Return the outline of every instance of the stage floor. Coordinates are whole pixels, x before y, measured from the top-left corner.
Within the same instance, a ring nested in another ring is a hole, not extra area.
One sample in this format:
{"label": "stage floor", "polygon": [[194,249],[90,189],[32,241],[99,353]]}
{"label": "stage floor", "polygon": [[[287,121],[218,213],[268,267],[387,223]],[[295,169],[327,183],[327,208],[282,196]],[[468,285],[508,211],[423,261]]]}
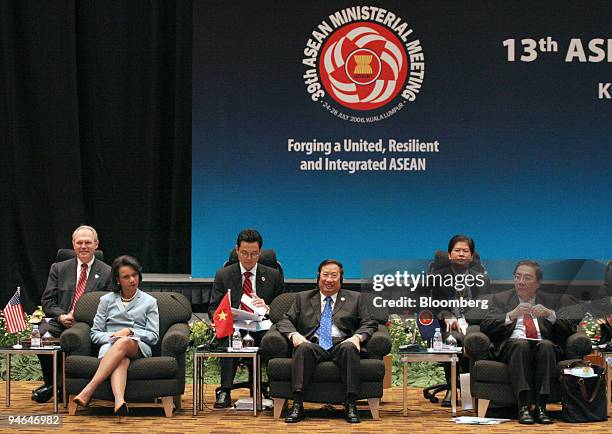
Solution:
{"label": "stage floor", "polygon": [[[255,418],[250,411],[224,410],[212,410],[215,385],[206,385],[205,396],[207,408],[197,417],[192,417],[192,404],[191,385],[187,385],[181,408],[172,418],[164,418],[162,408],[152,409],[138,408],[132,409],[129,416],[120,419],[114,416],[111,408],[92,406],[86,409],[80,409],[75,416],[69,416],[65,408],[60,404],[63,426],[59,428],[24,427],[8,426],[6,420],[2,421],[1,432],[68,432],[72,433],[121,432],[171,433],[190,432],[244,433],[252,430],[261,433],[293,432],[326,433],[356,432],[369,433],[448,432],[463,432],[502,433],[526,431],[573,433],[579,430],[583,433],[597,433],[612,432],[612,422],[607,422],[575,425],[557,421],[551,426],[536,425],[527,427],[514,421],[495,426],[477,426],[458,425],[452,422],[450,410],[441,408],[439,404],[432,404],[422,397],[421,389],[409,388],[409,417],[402,417],[402,391],[400,387],[386,390],[380,409],[381,420],[373,421],[366,406],[360,406],[361,424],[349,426],[342,417],[341,406],[336,406],[337,411],[324,409],[318,404],[306,404],[307,420],[293,425],[285,424],[282,419],[274,419],[271,411],[262,412]],[[0,381],[0,416],[33,415],[52,414],[52,403],[38,404],[30,400],[31,390],[38,386],[40,382],[27,382],[11,381],[11,408],[4,406],[5,383]],[[233,392],[233,399],[248,396],[248,390]],[[469,411],[459,411],[458,415],[475,415]],[[548,406],[552,410],[559,410],[559,406]]]}

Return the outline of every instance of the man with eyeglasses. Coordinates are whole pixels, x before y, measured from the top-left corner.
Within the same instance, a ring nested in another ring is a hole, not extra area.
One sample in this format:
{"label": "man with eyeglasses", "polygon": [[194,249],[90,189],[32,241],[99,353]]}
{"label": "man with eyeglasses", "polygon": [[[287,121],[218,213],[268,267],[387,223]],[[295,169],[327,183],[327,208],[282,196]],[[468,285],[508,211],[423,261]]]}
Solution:
{"label": "man with eyeglasses", "polygon": [[[552,420],[546,412],[545,406],[551,391],[551,380],[556,374],[556,362],[562,358],[564,343],[568,336],[575,332],[578,320],[559,318],[556,312],[562,307],[576,302],[571,297],[548,294],[538,291],[543,275],[539,263],[532,261],[524,260],[518,262],[514,270],[514,289],[496,294],[491,300],[489,312],[480,325],[481,331],[488,335],[492,342],[495,359],[507,364],[512,385],[518,406],[518,421],[522,424],[552,424]],[[535,402],[535,412],[531,414],[530,407]]]}
{"label": "man with eyeglasses", "polygon": [[[92,226],[81,225],[72,233],[72,246],[75,253],[75,258],[52,264],[49,273],[46,287],[42,295],[41,304],[46,317],[52,318],[47,322],[41,324],[41,334],[48,332],[54,337],[60,337],[61,333],[72,326],[74,322],[74,309],[79,298],[86,292],[108,290],[111,282],[111,267],[95,258],[95,252],[99,245],[98,234]],[[45,384],[32,392],[32,400],[40,403],[48,401],[53,396],[52,383],[53,374],[52,359],[46,356],[39,356]],[[61,360],[58,360],[58,379],[62,371]],[[57,396],[61,396],[60,390]]]}
{"label": "man with eyeglasses", "polygon": [[[282,293],[284,289],[284,284],[280,271],[258,263],[263,242],[261,235],[256,229],[245,229],[239,233],[235,248],[239,261],[217,271],[213,284],[208,312],[210,319],[214,318],[214,313],[229,289],[231,289],[231,307],[252,311],[249,307],[240,302],[244,293],[251,297],[253,306],[269,311],[269,305],[275,297]],[[231,404],[231,391],[236,370],[239,360],[235,358],[221,358],[220,362],[221,372],[221,384],[216,395],[215,408],[228,408]],[[255,346],[259,346],[265,331],[250,333],[255,341]],[[219,340],[220,347],[227,347],[229,343],[229,336]]]}
{"label": "man with eyeglasses", "polygon": [[291,308],[277,324],[277,330],[293,344],[292,365],[292,378],[293,406],[284,422],[296,423],[304,419],[303,394],[310,384],[316,365],[321,362],[332,361],[338,366],[341,380],[345,388],[345,419],[350,423],[359,423],[360,420],[356,405],[356,400],[360,386],[360,349],[377,329],[377,324],[369,312],[365,301],[358,292],[341,289],[343,278],[343,266],[338,260],[328,259],[321,262],[318,268],[317,280],[318,288],[298,293]]}

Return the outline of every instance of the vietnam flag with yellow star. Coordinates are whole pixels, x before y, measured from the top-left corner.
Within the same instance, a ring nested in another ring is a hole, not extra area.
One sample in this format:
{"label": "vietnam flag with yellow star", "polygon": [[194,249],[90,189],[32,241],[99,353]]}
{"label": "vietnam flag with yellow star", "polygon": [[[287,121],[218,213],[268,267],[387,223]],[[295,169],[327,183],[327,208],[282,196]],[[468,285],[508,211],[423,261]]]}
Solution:
{"label": "vietnam flag with yellow star", "polygon": [[221,338],[233,335],[233,319],[231,311],[230,297],[228,292],[224,297],[214,313],[214,320],[216,335],[217,338]]}

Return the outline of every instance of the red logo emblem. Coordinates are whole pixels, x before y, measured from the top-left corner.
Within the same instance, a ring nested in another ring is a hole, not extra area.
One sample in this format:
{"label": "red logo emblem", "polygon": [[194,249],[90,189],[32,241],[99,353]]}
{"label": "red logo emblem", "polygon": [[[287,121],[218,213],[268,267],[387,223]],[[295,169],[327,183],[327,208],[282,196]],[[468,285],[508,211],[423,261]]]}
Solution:
{"label": "red logo emblem", "polygon": [[336,102],[347,108],[354,110],[370,110],[378,108],[386,104],[396,97],[402,88],[407,77],[408,61],[405,49],[396,35],[383,26],[368,22],[358,22],[343,26],[330,36],[322,48],[319,64],[319,73],[324,87]]}
{"label": "red logo emblem", "polygon": [[428,310],[424,310],[419,313],[418,318],[419,323],[424,326],[428,326],[432,324],[433,322],[433,315],[431,311]]}

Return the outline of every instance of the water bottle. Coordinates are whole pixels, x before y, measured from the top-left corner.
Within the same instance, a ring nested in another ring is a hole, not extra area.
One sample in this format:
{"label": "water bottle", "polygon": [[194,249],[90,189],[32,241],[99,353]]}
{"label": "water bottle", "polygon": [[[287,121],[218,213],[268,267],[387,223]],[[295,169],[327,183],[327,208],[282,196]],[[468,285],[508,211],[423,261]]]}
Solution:
{"label": "water bottle", "polygon": [[40,348],[41,346],[41,335],[37,325],[33,325],[33,327],[31,335],[31,348]]}
{"label": "water bottle", "polygon": [[241,350],[242,348],[242,337],[240,333],[239,329],[235,329],[233,334],[232,337],[232,349],[235,350]]}
{"label": "water bottle", "polygon": [[441,351],[443,343],[442,339],[442,335],[440,329],[441,328],[436,328],[433,337],[433,350],[436,351]]}
{"label": "water bottle", "polygon": [[451,334],[450,333],[446,340],[446,346],[449,350],[454,351],[456,350],[457,346],[457,341],[455,337]]}

